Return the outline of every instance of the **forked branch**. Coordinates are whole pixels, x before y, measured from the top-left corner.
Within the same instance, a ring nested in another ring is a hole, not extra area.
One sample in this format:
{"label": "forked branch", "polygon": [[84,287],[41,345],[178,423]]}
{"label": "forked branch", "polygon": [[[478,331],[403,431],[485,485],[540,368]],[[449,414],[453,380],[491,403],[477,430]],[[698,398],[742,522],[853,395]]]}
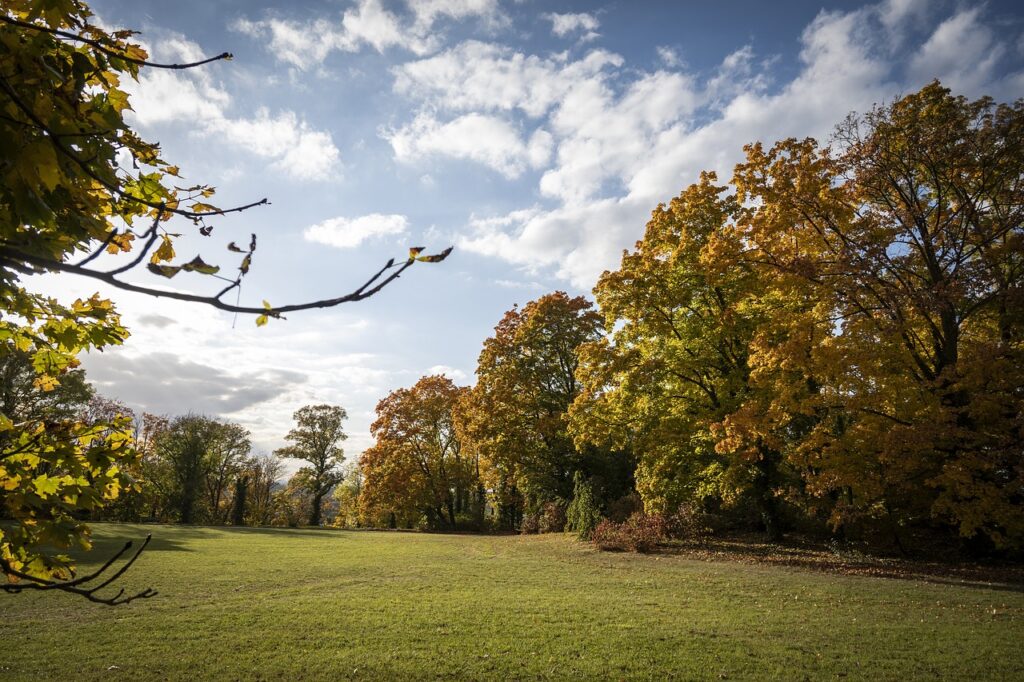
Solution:
{"label": "forked branch", "polygon": [[9,576],[16,578],[22,582],[0,584],[0,590],[10,593],[19,593],[26,590],[53,591],[60,591],[78,595],[96,603],[113,606],[129,603],[133,600],[151,598],[159,593],[149,587],[134,594],[126,596],[123,587],[113,597],[99,597],[95,593],[111,584],[119,578],[132,566],[149,544],[152,536],[148,535],[137,551],[114,573],[97,583],[112,566],[130,550],[133,544],[130,540],[97,570],[83,577],[65,581],[51,580],[34,576],[15,569],[4,559],[0,557],[0,570]]}

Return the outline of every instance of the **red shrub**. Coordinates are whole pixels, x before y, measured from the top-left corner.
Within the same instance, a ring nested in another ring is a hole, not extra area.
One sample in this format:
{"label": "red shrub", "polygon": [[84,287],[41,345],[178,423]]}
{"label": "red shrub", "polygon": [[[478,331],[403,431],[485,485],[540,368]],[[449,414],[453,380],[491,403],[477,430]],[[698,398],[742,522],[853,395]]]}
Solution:
{"label": "red shrub", "polygon": [[601,521],[595,529],[592,538],[593,542],[601,549],[607,551],[629,551],[645,553],[652,551],[667,538],[667,521],[662,515],[649,515],[637,512],[621,523],[616,523],[606,519]]}

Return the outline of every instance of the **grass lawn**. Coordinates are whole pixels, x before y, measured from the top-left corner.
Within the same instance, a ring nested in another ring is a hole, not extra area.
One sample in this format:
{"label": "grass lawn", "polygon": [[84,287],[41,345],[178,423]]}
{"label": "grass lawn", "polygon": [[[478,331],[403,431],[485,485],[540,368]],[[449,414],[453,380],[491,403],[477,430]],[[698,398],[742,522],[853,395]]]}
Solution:
{"label": "grass lawn", "polygon": [[155,587],[160,596],[113,609],[61,594],[0,594],[0,680],[159,679],[633,679],[1024,679],[1024,594],[1019,590],[833,574],[802,569],[687,558],[600,553],[563,536],[475,536],[317,530],[226,529],[98,524],[94,527],[98,550],[89,555],[91,562],[109,555],[121,540],[155,534],[151,547],[122,581],[133,588]]}

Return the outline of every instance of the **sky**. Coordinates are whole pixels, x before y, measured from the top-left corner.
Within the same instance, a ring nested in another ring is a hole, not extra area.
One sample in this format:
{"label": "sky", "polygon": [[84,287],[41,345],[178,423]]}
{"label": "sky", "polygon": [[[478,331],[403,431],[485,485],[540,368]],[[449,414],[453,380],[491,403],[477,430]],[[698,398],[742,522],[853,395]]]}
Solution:
{"label": "sky", "polygon": [[[588,296],[601,271],[616,268],[623,252],[641,237],[650,212],[711,169],[727,179],[749,142],[813,136],[824,142],[850,111],[863,112],[938,79],[957,94],[1011,101],[1024,95],[1024,9],[1012,1],[888,0],[874,4],[847,2],[561,2],[478,0],[195,1],[93,0],[90,4],[104,27],[136,29],[154,60],[179,63],[231,51],[235,59],[187,71],[143,70],[139,82],[123,84],[131,95],[130,123],[147,140],[161,142],[164,160],[178,164],[186,182],[216,185],[215,204],[227,208],[267,197],[271,205],[212,221],[214,232],[204,239],[183,222],[177,252],[234,270],[238,258],[224,246],[259,235],[252,269],[240,293],[240,303],[282,305],[336,296],[355,289],[390,257],[403,258],[410,246],[455,250],[443,264],[418,263],[382,292],[367,300],[322,311],[296,313],[257,329],[253,320],[197,305],[131,294],[68,275],[39,276],[32,286],[69,301],[98,291],[114,300],[133,336],[122,346],[83,356],[83,366],[99,391],[142,411],[171,415],[200,413],[240,423],[251,431],[256,452],[268,453],[283,445],[294,411],[306,404],[341,404],[348,412],[346,453],[351,460],[372,443],[369,430],[377,400],[427,374],[444,373],[459,384],[471,384],[481,345],[507,309],[556,290]],[[129,281],[208,294],[217,284],[197,274],[161,280],[140,271]]]}

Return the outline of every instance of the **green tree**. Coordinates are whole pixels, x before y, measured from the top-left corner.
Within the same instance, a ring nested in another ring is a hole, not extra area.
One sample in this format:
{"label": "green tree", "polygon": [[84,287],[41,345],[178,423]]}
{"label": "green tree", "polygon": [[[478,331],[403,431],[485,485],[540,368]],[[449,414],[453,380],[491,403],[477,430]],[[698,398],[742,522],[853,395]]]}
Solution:
{"label": "green tree", "polygon": [[213,429],[211,439],[207,446],[207,461],[205,469],[204,486],[207,496],[207,502],[209,513],[209,520],[214,523],[226,523],[229,509],[227,499],[231,483],[239,479],[245,459],[251,450],[250,433],[240,425],[232,423],[218,423]]}
{"label": "green tree", "polygon": [[333,494],[338,506],[338,511],[334,524],[339,527],[347,528],[360,527],[364,521],[360,509],[360,505],[365,479],[358,461],[350,463],[343,471],[344,479],[335,489]]}
{"label": "green tree", "polygon": [[574,478],[573,497],[566,511],[566,531],[575,533],[580,539],[589,540],[601,519],[601,513],[595,498],[592,484],[586,480],[581,472],[576,472]]}
{"label": "green tree", "polygon": [[[79,352],[120,344],[128,335],[110,302],[96,295],[66,304],[31,291],[21,278],[29,273],[58,272],[88,277],[121,289],[211,305],[220,309],[258,315],[258,325],[292,310],[328,307],[373,296],[416,261],[439,262],[449,251],[429,257],[416,247],[398,264],[392,259],[353,292],[323,300],[284,306],[237,306],[224,301],[228,293],[237,290],[250,267],[257,242],[254,234],[243,248],[231,241],[227,251],[238,253],[239,264],[229,277],[199,256],[179,261],[174,248],[177,231],[166,229],[170,219],[188,220],[205,237],[213,230],[206,220],[265,204],[266,200],[223,210],[207,203],[214,190],[205,184],[182,187],[178,168],[160,158],[159,146],[142,140],[123,120],[130,100],[120,85],[123,78],[137,78],[141,68],[184,69],[231,57],[226,53],[192,64],[153,64],[140,46],[131,42],[133,31],[108,32],[90,23],[93,14],[81,0],[9,0],[0,15],[0,193],[0,353],[31,353],[38,389],[53,390],[68,370],[75,369]],[[78,511],[94,510],[117,497],[128,481],[123,471],[134,460],[128,419],[112,424],[90,424],[69,419],[59,423],[17,419],[5,413],[0,418],[0,485],[5,510],[19,522],[15,528],[0,530],[0,568],[15,582],[3,589],[65,589],[99,600],[81,584],[59,585],[73,573],[70,560],[43,547],[89,546],[87,527],[73,518]],[[166,278],[185,272],[222,280],[216,293],[205,295],[138,285],[122,278],[139,266]],[[123,256],[123,265],[101,270],[96,260],[103,253]],[[131,168],[119,166],[118,153],[132,157]]]}
{"label": "green tree", "polygon": [[260,455],[249,458],[244,464],[242,475],[248,480],[248,486],[246,500],[245,521],[247,525],[260,526],[270,525],[273,517],[273,494],[283,471],[283,462],[278,458],[266,455]]}
{"label": "green tree", "polygon": [[563,292],[554,292],[506,313],[495,329],[494,336],[486,340],[478,362],[476,384],[460,412],[460,422],[467,444],[479,452],[487,485],[495,491],[507,523],[515,528],[525,505],[534,510],[547,500],[568,499],[572,493],[574,472],[583,470],[589,477],[602,472],[607,483],[616,481],[622,495],[630,485],[629,458],[586,444],[578,449],[567,430],[567,412],[581,389],[576,374],[579,346],[600,339],[603,330],[601,317],[584,297],[570,297]]}
{"label": "green tree", "polygon": [[206,417],[198,415],[187,415],[173,419],[157,444],[158,457],[169,466],[174,487],[169,491],[171,505],[176,510],[177,521],[183,524],[196,523],[201,514],[202,486],[210,465],[208,453],[211,444],[216,438],[216,422]]}
{"label": "green tree", "polygon": [[15,422],[48,419],[71,419],[87,408],[94,394],[94,389],[86,380],[84,370],[76,369],[67,370],[62,375],[59,383],[50,390],[43,390],[36,381],[38,375],[33,364],[32,353],[10,349],[0,355],[0,412]]}
{"label": "green tree", "polygon": [[348,416],[342,407],[323,404],[302,407],[292,415],[297,425],[285,437],[292,445],[276,450],[274,454],[282,458],[294,458],[303,460],[310,465],[300,470],[299,484],[308,490],[310,497],[309,526],[320,526],[323,500],[335,485],[342,481],[340,466],[344,458],[339,443],[347,438],[342,428],[342,423]]}
{"label": "green tree", "polygon": [[247,473],[243,469],[236,477],[234,483],[234,492],[232,498],[231,524],[235,526],[241,526],[245,525],[245,514],[247,505],[249,484],[249,478]]}

